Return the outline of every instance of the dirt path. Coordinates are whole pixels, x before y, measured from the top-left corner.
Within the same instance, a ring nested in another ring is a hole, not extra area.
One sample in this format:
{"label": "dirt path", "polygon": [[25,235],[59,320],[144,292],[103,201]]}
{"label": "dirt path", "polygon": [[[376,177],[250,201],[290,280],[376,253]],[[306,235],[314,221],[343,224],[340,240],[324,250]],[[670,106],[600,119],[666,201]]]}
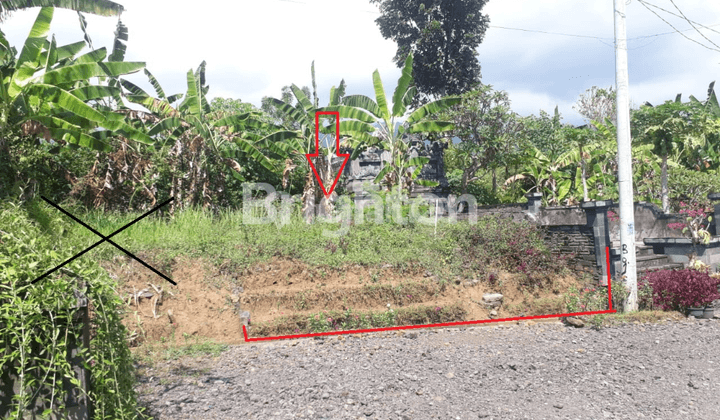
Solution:
{"label": "dirt path", "polygon": [[654,324],[627,325],[596,330],[570,328],[557,323],[383,333],[315,339],[290,340],[234,346],[214,360],[183,360],[158,364],[151,370],[142,368],[138,390],[145,405],[157,419],[430,419],[638,419],[720,419],[720,353],[716,352],[720,337],[719,320],[689,320]]}

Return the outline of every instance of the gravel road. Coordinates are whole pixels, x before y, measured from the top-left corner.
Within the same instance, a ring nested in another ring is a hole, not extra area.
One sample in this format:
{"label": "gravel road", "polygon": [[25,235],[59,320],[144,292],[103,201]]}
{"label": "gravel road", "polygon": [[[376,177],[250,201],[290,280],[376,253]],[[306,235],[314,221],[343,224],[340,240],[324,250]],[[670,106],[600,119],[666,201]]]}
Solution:
{"label": "gravel road", "polygon": [[651,324],[634,324],[597,330],[568,327],[558,322],[395,332],[289,340],[234,346],[215,359],[188,359],[159,363],[144,372],[137,387],[142,402],[156,419],[434,419],[720,419],[720,320],[689,320]]}

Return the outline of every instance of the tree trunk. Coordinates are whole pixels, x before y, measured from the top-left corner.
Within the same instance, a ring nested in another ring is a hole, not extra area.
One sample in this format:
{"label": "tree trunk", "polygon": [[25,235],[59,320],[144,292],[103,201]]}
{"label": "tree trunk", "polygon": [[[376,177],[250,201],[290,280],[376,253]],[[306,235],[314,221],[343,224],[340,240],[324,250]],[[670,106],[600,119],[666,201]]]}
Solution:
{"label": "tree trunk", "polygon": [[662,158],[661,171],[661,194],[662,208],[664,213],[667,214],[669,213],[669,196],[668,185],[668,175],[667,166],[668,156],[664,154]]}
{"label": "tree trunk", "polygon": [[583,149],[581,144],[579,148],[581,163],[581,176],[583,187],[583,201],[587,202],[589,199],[588,193],[587,182],[586,163],[583,154]]}
{"label": "tree trunk", "polygon": [[493,196],[496,194],[497,188],[496,168],[494,166],[492,169],[492,192]]}

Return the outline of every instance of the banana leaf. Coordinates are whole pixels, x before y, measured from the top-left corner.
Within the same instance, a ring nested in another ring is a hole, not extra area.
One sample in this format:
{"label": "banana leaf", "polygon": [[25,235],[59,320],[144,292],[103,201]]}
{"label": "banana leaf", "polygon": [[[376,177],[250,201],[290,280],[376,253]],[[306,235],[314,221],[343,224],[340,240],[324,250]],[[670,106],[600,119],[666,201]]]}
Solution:
{"label": "banana leaf", "polygon": [[100,63],[91,63],[77,64],[56,69],[45,73],[42,80],[46,84],[65,84],[77,81],[87,80],[93,77],[103,77],[108,76],[115,77],[136,72],[145,67],[145,62],[102,62]]}
{"label": "banana leaf", "polygon": [[114,33],[115,35],[112,52],[109,57],[108,60],[112,62],[119,62],[123,61],[125,56],[127,47],[126,43],[128,40],[128,28],[124,25],[120,19],[118,19],[116,30]]}
{"label": "banana leaf", "polygon": [[145,67],[144,71],[155,91],[159,99],[167,99],[163,90],[159,83],[149,70]]}
{"label": "banana leaf", "polygon": [[378,70],[375,70],[373,74],[373,84],[376,97],[376,102],[379,110],[379,114],[381,118],[385,120],[389,120],[390,116],[389,114],[387,101],[385,93],[383,84]]}
{"label": "banana leaf", "polygon": [[410,114],[406,122],[411,125],[414,122],[419,121],[426,117],[426,116],[431,115],[448,108],[459,103],[460,103],[461,99],[457,97],[450,97],[448,98],[444,98],[427,104],[419,108]]}
{"label": "banana leaf", "polygon": [[434,133],[448,131],[452,130],[454,127],[453,123],[444,121],[426,121],[422,122],[416,123],[410,126],[408,130],[409,133]]}
{"label": "banana leaf", "polygon": [[368,97],[364,95],[351,95],[344,98],[343,103],[348,106],[353,107],[360,108],[368,112],[373,115],[378,119],[383,118],[381,115],[381,111],[379,107],[375,101]]}
{"label": "banana leaf", "polygon": [[89,52],[80,56],[73,60],[73,64],[85,64],[96,63],[100,62],[105,59],[107,55],[107,51],[105,47],[95,50]]}
{"label": "banana leaf", "polygon": [[81,117],[97,123],[102,123],[105,119],[103,114],[92,108],[70,93],[57,87],[44,84],[32,84],[26,88],[26,94],[40,98],[44,101],[53,103],[60,107],[76,114]]}
{"label": "banana leaf", "polygon": [[393,116],[400,117],[404,115],[406,110],[406,106],[403,100],[412,81],[412,66],[413,58],[412,54],[408,54],[402,72],[401,76],[398,81],[398,83],[393,95]]}
{"label": "banana leaf", "polygon": [[[33,77],[38,66],[42,48],[46,40],[52,20],[54,11],[53,7],[43,7],[40,11],[25,43],[16,64],[16,70],[12,77],[8,91],[9,97],[14,97],[18,95],[26,83]],[[8,7],[7,2],[3,2],[3,7]]]}

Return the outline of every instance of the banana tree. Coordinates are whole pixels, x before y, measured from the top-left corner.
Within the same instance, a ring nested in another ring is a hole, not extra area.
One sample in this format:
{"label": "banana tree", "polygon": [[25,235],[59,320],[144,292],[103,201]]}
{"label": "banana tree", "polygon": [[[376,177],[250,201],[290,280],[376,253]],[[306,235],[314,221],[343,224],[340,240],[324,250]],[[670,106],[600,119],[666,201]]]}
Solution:
{"label": "banana tree", "polygon": [[687,166],[696,170],[703,171],[716,170],[720,169],[720,106],[714,88],[715,83],[713,80],[708,87],[708,98],[703,102],[701,102],[691,95],[690,102],[698,108],[702,110],[705,116],[704,125],[702,132],[702,141],[700,145],[694,147],[688,148],[688,155],[686,159]]}
{"label": "banana tree", "polygon": [[146,112],[139,121],[147,130],[147,134],[155,139],[161,148],[170,145],[168,153],[172,174],[170,194],[174,199],[170,209],[171,215],[177,209],[200,202],[206,208],[212,205],[212,192],[223,189],[223,178],[212,180],[214,175],[208,171],[208,166],[220,160],[235,177],[243,169],[238,160],[253,159],[269,170],[278,170],[271,157],[283,157],[287,151],[274,142],[276,137],[293,138],[293,133],[281,130],[265,138],[249,131],[267,126],[258,120],[259,115],[253,112],[225,116],[219,119],[213,118],[207,98],[208,88],[205,76],[206,64],[204,60],[194,73],[191,68],[186,75],[187,93],[167,96],[155,77],[146,69],[146,74],[155,91],[155,98],[129,81],[121,79],[120,83],[126,91],[126,99],[145,108]]}
{"label": "banana tree", "polygon": [[571,150],[561,154],[553,160],[532,145],[527,151],[525,163],[520,173],[508,178],[505,182],[505,186],[521,181],[528,186],[527,192],[537,191],[543,193],[543,198],[548,205],[559,205],[571,198],[571,191],[575,177],[573,158],[576,151]]}
{"label": "banana tree", "polygon": [[353,157],[368,146],[376,146],[390,153],[390,161],[385,164],[375,178],[375,182],[385,184],[390,192],[395,185],[399,196],[404,189],[411,191],[414,182],[426,186],[437,186],[437,182],[417,179],[424,165],[429,162],[429,158],[411,155],[412,138],[411,134],[438,133],[446,132],[453,129],[452,122],[428,120],[429,117],[460,102],[460,98],[454,97],[443,98],[427,104],[413,111],[405,118],[408,108],[417,94],[417,89],[413,86],[412,67],[413,55],[409,53],[392,98],[392,105],[388,104],[383,83],[377,70],[372,74],[376,100],[363,95],[350,95],[343,99],[344,108],[330,107],[326,109],[340,111],[341,123],[341,131],[350,137],[348,144],[354,148]]}
{"label": "banana tree", "polygon": [[77,56],[85,44],[80,42],[58,47],[54,37],[47,39],[54,10],[50,7],[43,7],[40,12],[18,57],[16,49],[10,46],[4,34],[0,30],[0,69],[2,76],[0,83],[0,140],[12,133],[41,136],[48,140],[52,139],[95,149],[109,151],[110,147],[104,140],[111,136],[120,135],[139,142],[152,143],[152,139],[127,123],[123,115],[97,106],[99,101],[106,98],[119,97],[119,90],[108,86],[91,84],[90,79],[98,77],[115,77],[136,72],[145,66],[143,62],[104,62],[108,52],[103,48]]}
{"label": "banana tree", "polygon": [[0,3],[0,24],[12,11],[23,10],[36,7],[49,7],[62,8],[104,16],[119,16],[124,9],[122,5],[108,0],[2,0]]}
{"label": "banana tree", "polygon": [[[320,125],[316,127],[316,113],[322,111],[338,111],[341,118],[356,118],[363,122],[341,121],[339,124],[340,136],[346,138],[352,133],[358,134],[373,131],[373,127],[368,123],[374,120],[360,110],[347,106],[343,97],[345,93],[345,83],[342,79],[337,89],[334,85],[330,91],[329,105],[321,108],[318,100],[314,66],[314,61],[311,66],[312,88],[312,100],[299,88],[294,84],[289,87],[297,103],[295,107],[286,101],[270,97],[268,101],[277,112],[293,123],[291,131],[276,133],[273,139],[287,151],[290,158],[286,165],[285,175],[303,163],[308,169],[302,196],[302,212],[306,221],[311,221],[315,213],[315,206],[320,205],[320,214],[331,214],[337,194],[334,190],[327,198],[320,187],[306,155],[315,153],[316,130],[325,135],[334,134],[334,121],[324,117],[319,119]],[[313,165],[317,170],[323,184],[327,190],[333,183],[336,175],[333,166],[333,158],[338,152],[335,141],[328,141],[313,160]]]}

